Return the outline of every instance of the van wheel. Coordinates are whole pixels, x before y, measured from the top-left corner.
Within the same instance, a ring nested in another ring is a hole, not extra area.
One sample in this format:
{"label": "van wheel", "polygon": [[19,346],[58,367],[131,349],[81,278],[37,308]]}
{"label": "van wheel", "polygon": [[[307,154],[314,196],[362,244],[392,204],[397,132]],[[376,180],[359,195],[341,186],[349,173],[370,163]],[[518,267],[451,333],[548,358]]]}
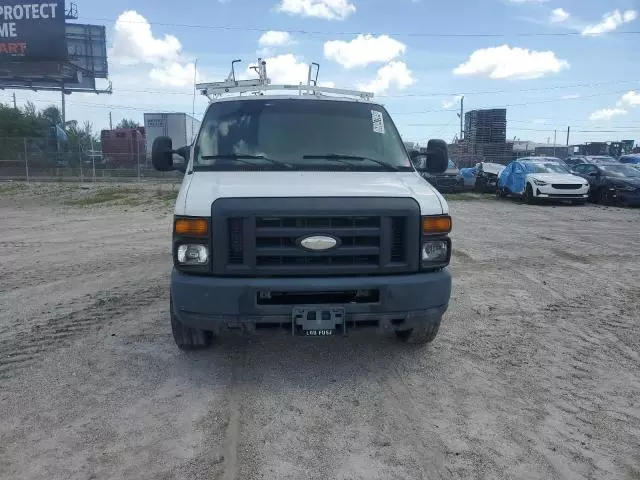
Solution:
{"label": "van wheel", "polygon": [[398,339],[406,343],[413,344],[425,344],[433,342],[438,333],[440,324],[429,324],[422,327],[415,328],[410,330],[398,331],[395,332]]}
{"label": "van wheel", "polygon": [[208,348],[213,344],[213,333],[208,331],[193,328],[186,326],[179,321],[171,306],[171,310],[170,314],[172,331],[175,343],[181,350],[195,350]]}

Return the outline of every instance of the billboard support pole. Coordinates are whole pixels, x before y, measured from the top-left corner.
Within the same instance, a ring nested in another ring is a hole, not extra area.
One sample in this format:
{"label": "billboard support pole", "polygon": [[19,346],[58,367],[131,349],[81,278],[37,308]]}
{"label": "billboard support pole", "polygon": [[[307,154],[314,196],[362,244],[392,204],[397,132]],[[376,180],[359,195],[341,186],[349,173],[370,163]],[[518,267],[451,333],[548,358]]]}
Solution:
{"label": "billboard support pole", "polygon": [[66,104],[65,93],[64,82],[62,85],[61,96],[61,114],[63,126],[65,124],[66,120]]}
{"label": "billboard support pole", "polygon": [[24,141],[24,148],[25,162],[25,166],[26,178],[27,184],[29,181],[29,177],[28,158],[28,152],[27,143],[27,139],[25,136]]}

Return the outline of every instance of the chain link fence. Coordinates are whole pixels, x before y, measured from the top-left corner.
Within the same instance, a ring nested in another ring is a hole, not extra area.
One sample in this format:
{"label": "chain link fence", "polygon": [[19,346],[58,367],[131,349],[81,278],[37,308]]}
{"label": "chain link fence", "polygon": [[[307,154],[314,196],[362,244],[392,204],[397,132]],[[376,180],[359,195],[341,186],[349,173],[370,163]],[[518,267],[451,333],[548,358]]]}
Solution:
{"label": "chain link fence", "polygon": [[125,153],[114,153],[107,155],[80,147],[73,148],[51,139],[35,138],[0,138],[0,180],[33,181],[67,181],[90,182],[180,182],[183,175],[178,172],[159,172],[154,169],[148,156]]}

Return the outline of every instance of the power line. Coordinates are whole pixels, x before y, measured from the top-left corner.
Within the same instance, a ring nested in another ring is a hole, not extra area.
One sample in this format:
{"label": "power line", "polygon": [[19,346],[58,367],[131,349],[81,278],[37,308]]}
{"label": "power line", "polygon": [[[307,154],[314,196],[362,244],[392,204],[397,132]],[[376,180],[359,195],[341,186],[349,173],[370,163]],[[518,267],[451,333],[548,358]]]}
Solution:
{"label": "power line", "polygon": [[[431,97],[442,96],[446,97],[460,95],[478,95],[499,94],[520,93],[557,90],[579,88],[588,88],[606,85],[618,85],[627,84],[640,85],[640,81],[636,80],[621,80],[590,83],[582,83],[544,87],[510,90],[461,91],[420,93],[392,94],[384,94],[378,95],[374,98],[400,98]],[[160,91],[158,90],[122,90],[118,89],[115,93],[139,93],[165,95],[175,95],[192,96],[193,92]],[[567,98],[566,100],[570,100],[574,98]]]}
{"label": "power line", "polygon": [[[367,32],[345,31],[326,31],[295,29],[285,29],[278,27],[267,28],[263,27],[191,24],[159,22],[146,20],[140,21],[92,17],[83,17],[83,19],[101,22],[116,22],[138,24],[147,24],[169,27],[216,30],[229,31],[266,32],[274,30],[293,34],[316,35],[354,36],[368,34],[377,36],[382,35],[411,37],[438,38],[493,38],[516,37],[576,37],[583,36],[581,32],[532,32],[510,33],[465,33],[407,32]],[[640,31],[615,31],[606,33],[608,35],[640,35]]]}

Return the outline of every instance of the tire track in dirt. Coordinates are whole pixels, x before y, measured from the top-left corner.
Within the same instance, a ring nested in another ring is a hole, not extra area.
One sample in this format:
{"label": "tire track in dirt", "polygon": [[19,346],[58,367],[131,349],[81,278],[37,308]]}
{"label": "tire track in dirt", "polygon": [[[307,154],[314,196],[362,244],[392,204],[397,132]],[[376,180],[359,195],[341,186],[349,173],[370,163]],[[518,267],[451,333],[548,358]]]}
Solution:
{"label": "tire track in dirt", "polygon": [[11,338],[0,341],[0,380],[11,378],[20,371],[31,366],[49,351],[68,345],[76,338],[95,328],[100,329],[109,324],[113,318],[126,313],[130,314],[143,308],[166,296],[168,289],[164,279],[158,279],[154,283],[120,293],[106,293],[101,295],[86,307],[71,313],[51,318],[46,323],[33,325],[29,332],[23,332]]}

